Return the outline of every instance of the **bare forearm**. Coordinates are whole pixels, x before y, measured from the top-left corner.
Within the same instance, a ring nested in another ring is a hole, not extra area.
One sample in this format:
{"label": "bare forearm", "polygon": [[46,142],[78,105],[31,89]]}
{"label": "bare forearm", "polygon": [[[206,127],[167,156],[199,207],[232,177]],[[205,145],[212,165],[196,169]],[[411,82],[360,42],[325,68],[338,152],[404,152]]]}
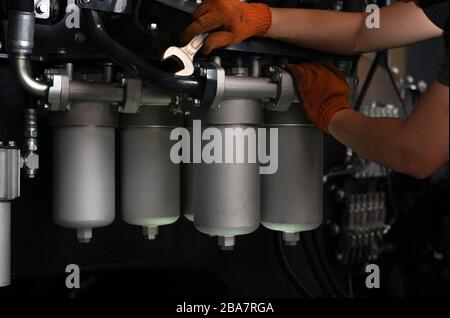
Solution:
{"label": "bare forearm", "polygon": [[[364,157],[390,167],[394,170],[420,178],[427,177],[448,161],[448,99],[442,98],[437,102],[430,97],[440,89],[434,85],[431,90],[416,107],[415,111],[406,119],[380,118],[370,118],[362,115],[352,110],[339,111],[332,119],[329,126],[330,133],[337,139]],[[433,106],[438,109],[431,112],[427,110]],[[442,103],[442,107],[434,106]]]}
{"label": "bare forearm", "polygon": [[280,9],[272,8],[272,25],[266,36],[276,39],[295,44],[304,47],[331,53],[348,55],[354,53],[363,16],[361,13],[342,13],[323,10],[295,9]]}
{"label": "bare forearm", "polygon": [[272,25],[267,34],[268,37],[281,40],[304,47],[330,53],[348,55],[407,45],[442,35],[442,31],[427,18],[422,9],[415,4],[411,3],[397,3],[380,10],[380,23],[379,28],[368,28],[366,24],[367,13],[356,13],[336,12],[324,10],[292,9],[282,9],[272,8]]}
{"label": "bare forearm", "polygon": [[400,119],[384,118],[369,118],[351,110],[339,112],[335,115],[330,123],[329,129],[331,134],[337,139],[358,153],[363,157],[391,167],[395,170],[402,172],[405,166],[405,159],[408,155],[402,149],[406,143],[402,139],[402,134],[398,134],[403,128],[405,121]]}

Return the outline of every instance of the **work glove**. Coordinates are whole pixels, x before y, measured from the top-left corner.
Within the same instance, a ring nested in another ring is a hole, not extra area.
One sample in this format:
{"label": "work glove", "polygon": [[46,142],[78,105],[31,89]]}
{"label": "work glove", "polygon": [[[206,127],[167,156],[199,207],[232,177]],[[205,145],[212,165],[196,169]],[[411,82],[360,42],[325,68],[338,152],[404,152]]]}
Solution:
{"label": "work glove", "polygon": [[290,64],[285,62],[287,70],[293,77],[297,92],[300,99],[310,120],[322,130],[329,134],[328,128],[331,118],[338,112],[343,110],[350,109],[349,102],[350,91],[344,75],[333,66],[330,62],[324,63],[324,65],[307,63],[301,64]]}
{"label": "work glove", "polygon": [[204,33],[211,32],[205,41],[202,50],[202,54],[208,54],[213,50],[217,48],[233,45],[253,36],[265,36],[271,25],[272,21],[272,14],[270,8],[266,4],[254,3],[249,4],[238,0],[205,0],[196,10],[193,14],[194,21],[188,26],[181,36],[180,40],[184,46],[196,36]]}

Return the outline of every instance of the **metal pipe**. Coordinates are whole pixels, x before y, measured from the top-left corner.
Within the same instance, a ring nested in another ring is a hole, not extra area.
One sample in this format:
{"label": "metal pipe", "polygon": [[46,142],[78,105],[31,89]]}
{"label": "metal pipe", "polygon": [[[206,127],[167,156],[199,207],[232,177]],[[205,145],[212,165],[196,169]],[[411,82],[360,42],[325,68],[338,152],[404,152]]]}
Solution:
{"label": "metal pipe", "polygon": [[[69,91],[69,101],[74,102],[86,101],[95,102],[104,102],[115,103],[124,102],[124,88],[105,83],[94,83],[71,81]],[[142,90],[141,105],[149,106],[156,105],[168,105],[171,103],[172,99],[171,95],[145,86]]]}
{"label": "metal pipe", "polygon": [[258,100],[259,99],[276,98],[277,94],[277,84],[270,82],[270,79],[266,78],[243,77],[241,76],[226,76],[225,83],[224,99],[241,99],[245,98]]}
{"label": "metal pipe", "polygon": [[45,84],[34,79],[31,75],[29,71],[30,67],[30,58],[28,55],[20,54],[15,54],[10,59],[11,67],[21,87],[28,93],[34,96],[39,97],[46,97],[49,89],[49,85]]}
{"label": "metal pipe", "polygon": [[[267,78],[256,78],[233,76],[226,76],[225,85],[224,99],[234,99],[251,98],[256,100],[274,98],[277,96],[277,84],[273,83]],[[71,81],[69,91],[69,101],[79,101],[106,102],[115,103],[124,102],[124,88],[106,83],[95,83]],[[171,94],[163,92],[147,86],[144,86],[142,90],[141,105],[151,106],[152,105],[167,105],[171,103]]]}
{"label": "metal pipe", "polygon": [[124,98],[124,89],[120,87],[113,86],[112,84],[102,83],[93,83],[85,82],[71,81],[69,89],[69,101],[91,101],[112,102],[122,102]]}
{"label": "metal pipe", "polygon": [[11,254],[10,250],[11,238],[11,203],[8,201],[0,201],[0,287],[2,287],[10,285],[11,273]]}

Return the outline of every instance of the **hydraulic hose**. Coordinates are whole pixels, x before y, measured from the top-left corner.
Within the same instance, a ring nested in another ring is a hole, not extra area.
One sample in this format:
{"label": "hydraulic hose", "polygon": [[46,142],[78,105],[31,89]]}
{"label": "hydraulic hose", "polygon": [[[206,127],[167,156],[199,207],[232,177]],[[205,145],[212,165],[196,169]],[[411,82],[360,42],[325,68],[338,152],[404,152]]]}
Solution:
{"label": "hydraulic hose", "polygon": [[82,11],[85,21],[84,25],[88,28],[86,33],[90,40],[104,50],[110,57],[113,61],[130,73],[142,79],[145,84],[162,90],[169,91],[195,94],[201,97],[204,87],[204,80],[196,77],[182,77],[166,72],[160,70],[152,66],[136,55],[111,38],[106,31],[101,17],[96,11],[87,9]]}

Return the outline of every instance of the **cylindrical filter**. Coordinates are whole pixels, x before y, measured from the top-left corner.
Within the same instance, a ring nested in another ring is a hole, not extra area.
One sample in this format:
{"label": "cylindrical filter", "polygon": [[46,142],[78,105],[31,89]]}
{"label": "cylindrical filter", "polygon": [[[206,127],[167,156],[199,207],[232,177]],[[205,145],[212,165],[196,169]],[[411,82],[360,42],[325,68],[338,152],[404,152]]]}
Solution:
{"label": "cylindrical filter", "polygon": [[[228,100],[222,102],[220,108],[206,110],[202,117],[203,132],[209,128],[215,128],[222,141],[222,163],[203,163],[196,165],[197,185],[195,203],[195,215],[194,222],[197,229],[202,232],[210,235],[219,237],[219,243],[223,249],[231,249],[234,245],[234,236],[251,233],[256,230],[260,223],[260,183],[259,164],[257,158],[255,163],[250,162],[247,151],[257,151],[256,146],[252,149],[249,135],[257,136],[257,127],[262,121],[262,107],[259,102],[250,100]],[[235,149],[234,158],[239,151],[247,152],[244,163],[238,163],[234,160],[230,163],[226,163],[226,157],[229,156],[230,147]],[[227,139],[227,129],[237,132],[232,139]],[[242,150],[237,149],[239,144],[244,145]],[[193,134],[196,134],[196,127],[194,122]]]}
{"label": "cylindrical filter", "polygon": [[115,217],[115,127],[117,123],[117,115],[113,113],[111,106],[101,103],[73,103],[70,112],[60,112],[52,114],[53,136],[53,207],[54,221],[60,226],[77,230],[78,240],[82,243],[90,242],[92,235],[92,229],[106,226],[112,223]]}
{"label": "cylindrical filter", "polygon": [[8,145],[4,146],[0,141],[0,287],[7,286],[10,284],[11,280],[11,201],[19,197],[20,195],[20,150],[16,147],[15,143],[11,141]]}
{"label": "cylindrical filter", "polygon": [[124,221],[130,224],[143,227],[145,236],[149,239],[154,239],[158,232],[158,227],[171,224],[177,221],[180,215],[180,165],[172,163],[170,156],[170,151],[175,142],[170,140],[171,131],[176,127],[182,127],[182,117],[171,113],[168,106],[143,107],[140,113],[136,115],[121,115],[120,123],[121,127],[121,150],[120,164],[121,168],[121,214]]}
{"label": "cylindrical filter", "polygon": [[0,287],[2,287],[10,285],[11,275],[11,256],[10,252],[11,246],[11,203],[6,201],[0,201]]}
{"label": "cylindrical filter", "polygon": [[300,232],[312,230],[320,226],[322,222],[323,186],[323,133],[311,124],[307,118],[302,107],[297,104],[293,104],[288,112],[266,112],[266,128],[278,128],[278,171],[274,174],[262,175],[262,223],[267,229],[283,232],[286,244],[294,245],[298,242]]}

